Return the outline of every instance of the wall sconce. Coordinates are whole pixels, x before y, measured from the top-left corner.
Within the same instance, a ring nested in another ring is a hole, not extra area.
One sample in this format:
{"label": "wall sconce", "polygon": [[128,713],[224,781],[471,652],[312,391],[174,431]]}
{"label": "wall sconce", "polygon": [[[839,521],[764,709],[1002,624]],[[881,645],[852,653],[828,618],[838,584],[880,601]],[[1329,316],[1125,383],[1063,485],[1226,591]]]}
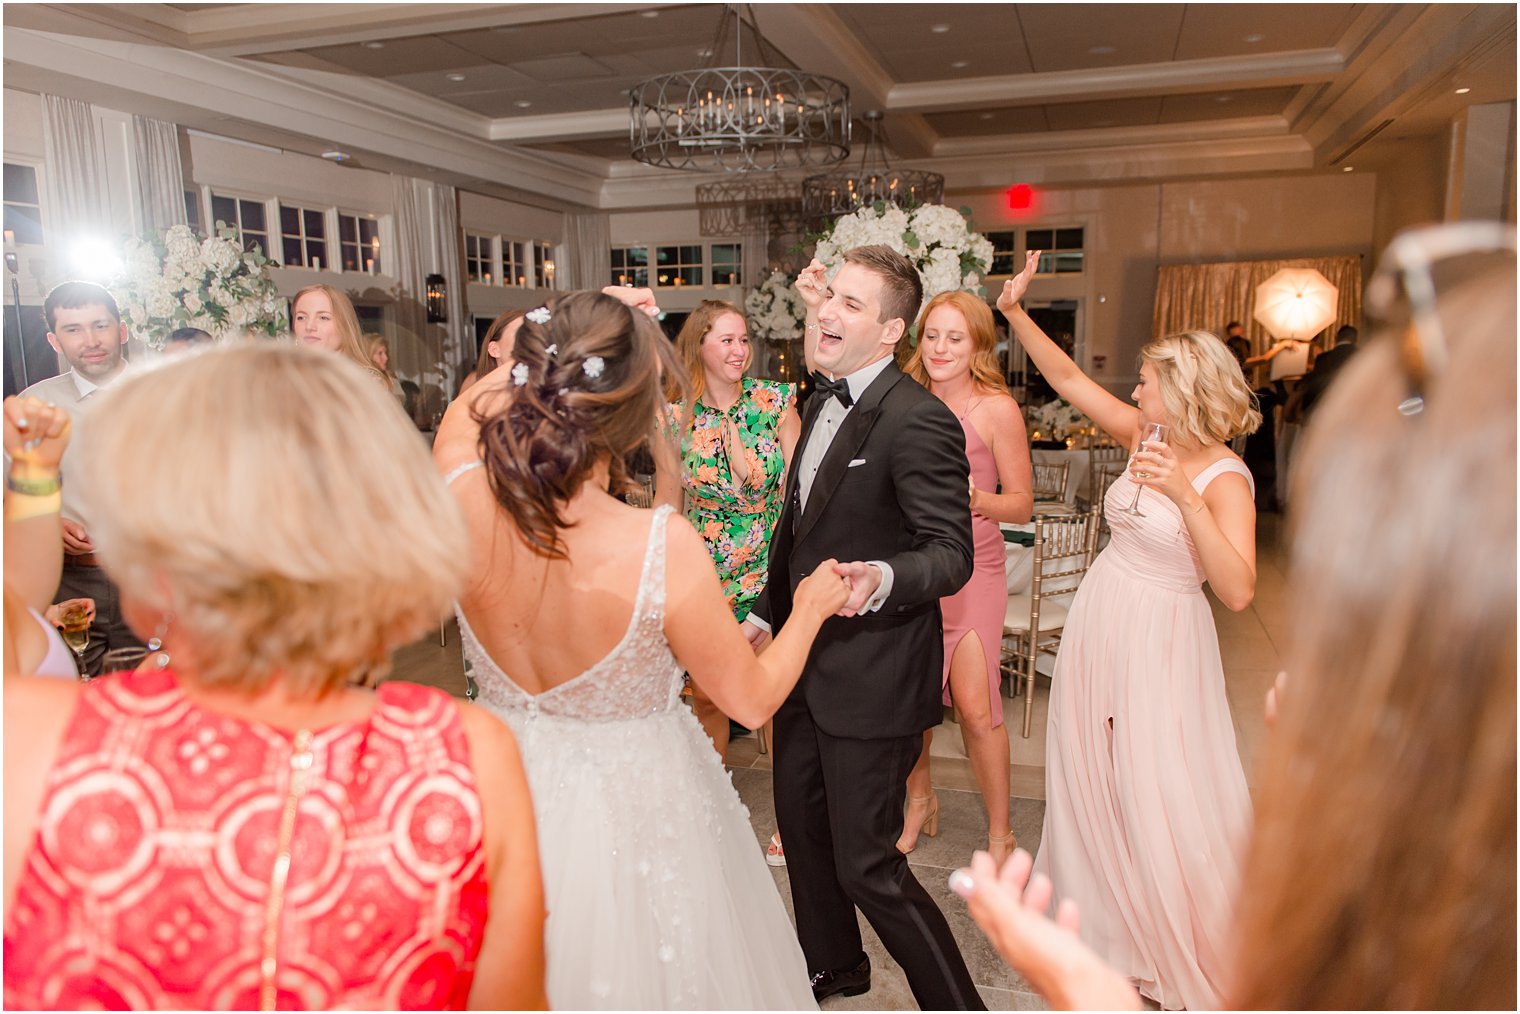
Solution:
{"label": "wall sconce", "polygon": [[425,297],[426,317],[428,323],[446,323],[448,319],[447,308],[447,286],[445,277],[440,274],[428,274],[425,279],[426,287]]}

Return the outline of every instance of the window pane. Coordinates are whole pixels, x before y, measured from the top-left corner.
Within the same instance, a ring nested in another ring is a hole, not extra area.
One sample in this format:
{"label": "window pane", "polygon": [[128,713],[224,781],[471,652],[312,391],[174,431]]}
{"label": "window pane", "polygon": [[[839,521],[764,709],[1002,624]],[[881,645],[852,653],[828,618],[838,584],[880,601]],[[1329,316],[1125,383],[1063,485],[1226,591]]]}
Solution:
{"label": "window pane", "polygon": [[235,199],[212,195],[211,202],[213,220],[236,228],[238,224],[236,203]]}
{"label": "window pane", "polygon": [[22,244],[40,245],[43,241],[39,209],[13,205],[5,205],[3,228],[14,232],[16,243]]}
{"label": "window pane", "polygon": [[1055,255],[1047,252],[1040,255],[1036,271],[1039,274],[1047,274],[1054,273]]}
{"label": "window pane", "polygon": [[303,265],[301,241],[296,237],[286,237],[283,242],[283,263],[287,266],[298,266]]}
{"label": "window pane", "polygon": [[267,234],[245,230],[242,233],[243,244],[245,251],[251,251],[256,248],[262,251],[270,250]]}
{"label": "window pane", "polygon": [[202,232],[201,221],[201,211],[200,196],[198,192],[193,190],[186,190],[184,195],[187,219],[188,224],[192,230],[198,233]]}
{"label": "window pane", "polygon": [[1011,275],[1016,274],[1015,267],[1015,256],[1011,253],[994,253],[989,270],[990,275]]}
{"label": "window pane", "polygon": [[264,232],[266,228],[266,222],[265,209],[262,203],[246,200],[239,200],[242,224],[245,229],[250,229],[257,232]]}
{"label": "window pane", "polygon": [[331,266],[326,251],[325,241],[309,239],[306,244],[307,261],[310,266],[317,267]]}
{"label": "window pane", "polygon": [[677,273],[677,279],[676,284],[684,286],[702,286],[704,282],[704,269],[700,266],[680,269]]}
{"label": "window pane", "polygon": [[5,201],[37,205],[40,204],[35,170],[29,166],[6,163],[4,167],[3,186]]}
{"label": "window pane", "polygon": [[1062,250],[1081,250],[1083,246],[1083,228],[1078,228],[1059,229],[1056,233],[1056,239],[1055,248]]}
{"label": "window pane", "polygon": [[362,218],[358,223],[361,242],[378,250],[379,236],[379,222]]}
{"label": "window pane", "polygon": [[342,243],[341,248],[343,261],[342,264],[342,270],[347,271],[358,271],[360,268],[359,259],[357,253],[357,245],[349,243]]}
{"label": "window pane", "polygon": [[299,236],[300,230],[299,209],[281,205],[280,209],[281,229],[283,233],[293,236]]}
{"label": "window pane", "polygon": [[325,215],[319,210],[303,210],[303,218],[306,236],[309,238],[314,237],[325,238]]}
{"label": "window pane", "polygon": [[1055,273],[1081,273],[1083,269],[1083,252],[1063,252],[1056,255],[1055,262]]}
{"label": "window pane", "polygon": [[1053,230],[1031,230],[1027,233],[1026,242],[1026,250],[1047,250],[1053,247]]}
{"label": "window pane", "polygon": [[993,247],[995,252],[1013,252],[1015,248],[1015,233],[1011,231],[997,231],[984,234]]}
{"label": "window pane", "polygon": [[340,241],[346,243],[352,243],[356,242],[356,222],[354,216],[343,215],[339,215],[339,231]]}

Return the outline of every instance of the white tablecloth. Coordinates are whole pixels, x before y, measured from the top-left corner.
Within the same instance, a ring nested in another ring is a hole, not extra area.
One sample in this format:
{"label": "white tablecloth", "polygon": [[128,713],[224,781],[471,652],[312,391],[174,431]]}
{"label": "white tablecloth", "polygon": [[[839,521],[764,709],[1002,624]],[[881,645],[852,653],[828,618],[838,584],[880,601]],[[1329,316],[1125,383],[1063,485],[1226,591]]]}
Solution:
{"label": "white tablecloth", "polygon": [[1089,481],[1090,463],[1090,453],[1086,450],[1059,450],[1033,449],[1030,454],[1034,462],[1058,464],[1065,462],[1069,464],[1067,490],[1065,499],[1068,504],[1074,504],[1078,496],[1086,496]]}

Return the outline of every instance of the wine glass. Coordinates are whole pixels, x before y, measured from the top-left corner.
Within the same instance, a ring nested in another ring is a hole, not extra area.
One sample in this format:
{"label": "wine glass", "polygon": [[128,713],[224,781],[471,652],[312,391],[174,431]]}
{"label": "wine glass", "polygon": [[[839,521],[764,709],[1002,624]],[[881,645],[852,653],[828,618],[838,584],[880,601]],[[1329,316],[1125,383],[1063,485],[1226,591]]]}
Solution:
{"label": "wine glass", "polygon": [[62,639],[74,654],[82,680],[87,680],[91,677],[86,676],[82,657],[90,642],[89,634],[90,616],[88,607],[79,603],[65,608],[60,618]]}
{"label": "wine glass", "polygon": [[[1146,423],[1143,429],[1139,449],[1143,449],[1146,442],[1165,442],[1168,431],[1167,425],[1156,423]],[[1130,506],[1121,510],[1125,513],[1138,517],[1147,516],[1137,507],[1145,487],[1138,485],[1134,500]],[[1144,477],[1149,477],[1144,473],[1139,473]]]}

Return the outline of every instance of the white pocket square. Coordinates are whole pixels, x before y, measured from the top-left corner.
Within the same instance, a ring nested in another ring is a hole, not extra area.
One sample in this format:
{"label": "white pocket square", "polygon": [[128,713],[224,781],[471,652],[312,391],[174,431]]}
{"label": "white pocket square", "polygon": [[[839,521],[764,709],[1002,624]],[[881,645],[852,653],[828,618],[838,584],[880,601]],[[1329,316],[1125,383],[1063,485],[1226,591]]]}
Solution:
{"label": "white pocket square", "polygon": [[866,459],[862,458],[854,459],[849,462],[847,467],[851,468],[866,464]]}

